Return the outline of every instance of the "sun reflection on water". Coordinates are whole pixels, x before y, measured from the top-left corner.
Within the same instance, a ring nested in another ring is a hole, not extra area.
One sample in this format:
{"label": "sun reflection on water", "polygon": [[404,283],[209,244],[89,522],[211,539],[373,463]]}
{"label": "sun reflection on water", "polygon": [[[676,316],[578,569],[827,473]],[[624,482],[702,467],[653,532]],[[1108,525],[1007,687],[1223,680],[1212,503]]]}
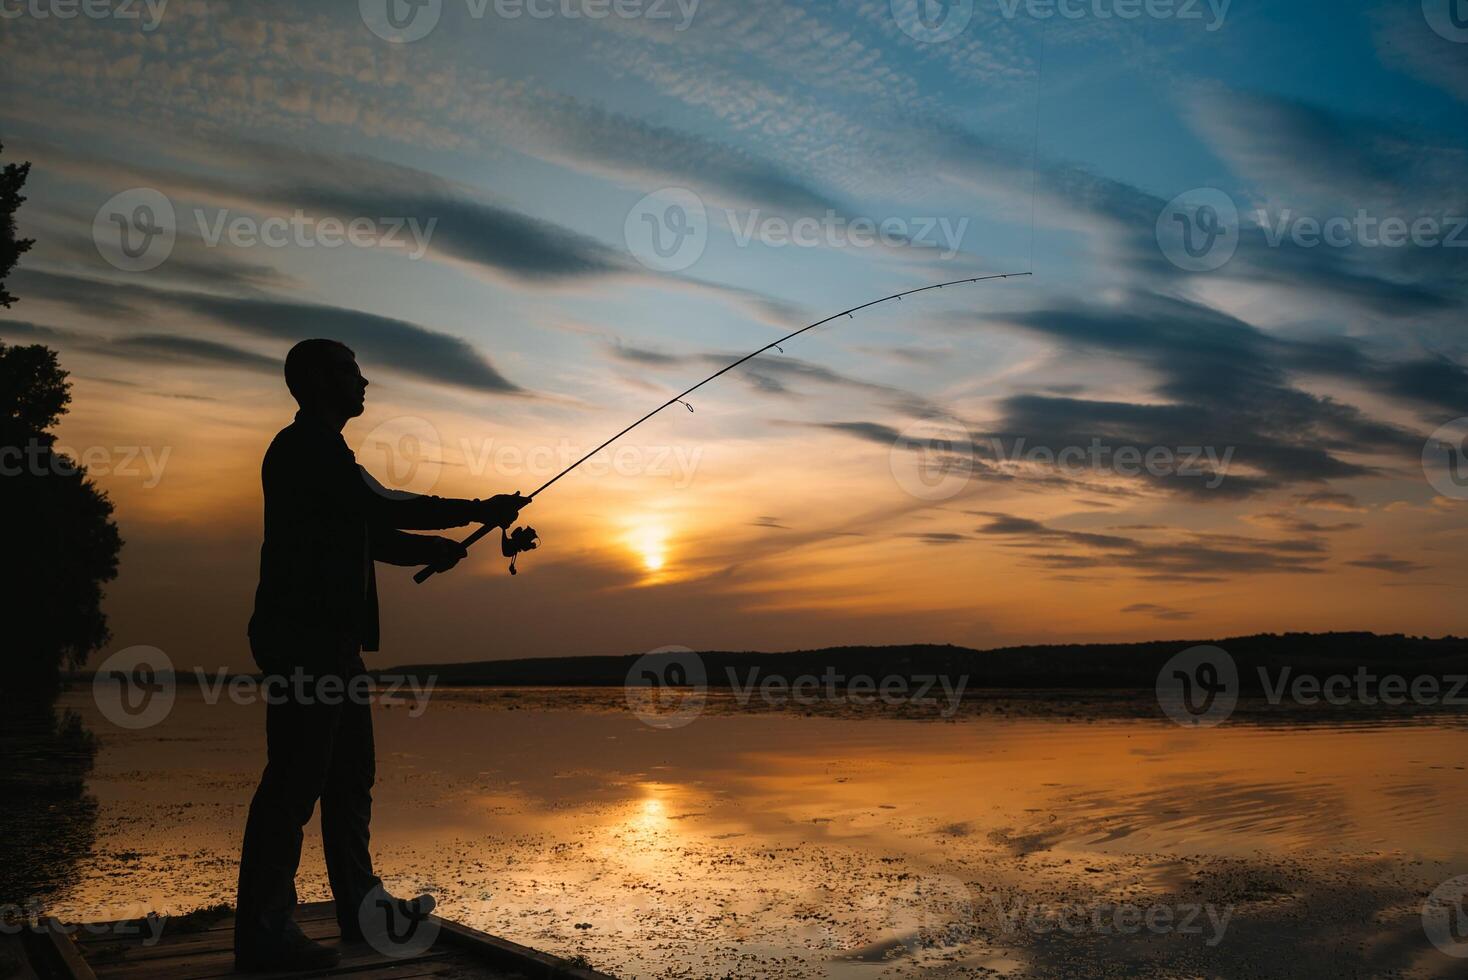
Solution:
{"label": "sun reflection on water", "polygon": [[633,827],[642,831],[656,833],[667,829],[667,823],[664,804],[661,800],[655,797],[648,797],[642,801],[631,822]]}

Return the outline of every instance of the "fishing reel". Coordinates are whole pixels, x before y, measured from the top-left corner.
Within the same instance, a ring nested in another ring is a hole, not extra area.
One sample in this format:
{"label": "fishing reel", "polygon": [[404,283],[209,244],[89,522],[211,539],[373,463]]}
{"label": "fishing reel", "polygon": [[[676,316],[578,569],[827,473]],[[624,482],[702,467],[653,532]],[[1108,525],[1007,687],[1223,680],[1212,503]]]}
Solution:
{"label": "fishing reel", "polygon": [[510,559],[509,570],[511,575],[517,575],[516,560],[518,555],[523,552],[534,550],[538,547],[538,535],[534,528],[529,526],[517,527],[512,531],[502,528],[502,555]]}

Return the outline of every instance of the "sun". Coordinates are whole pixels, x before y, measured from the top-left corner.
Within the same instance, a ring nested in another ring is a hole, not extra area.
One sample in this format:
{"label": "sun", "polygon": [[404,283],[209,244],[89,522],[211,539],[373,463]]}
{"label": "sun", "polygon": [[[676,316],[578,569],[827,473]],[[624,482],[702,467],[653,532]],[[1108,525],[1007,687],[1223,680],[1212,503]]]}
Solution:
{"label": "sun", "polygon": [[630,551],[634,552],[646,573],[655,574],[663,570],[667,562],[667,543],[669,535],[667,528],[661,524],[653,521],[647,521],[636,525],[628,534],[626,541]]}

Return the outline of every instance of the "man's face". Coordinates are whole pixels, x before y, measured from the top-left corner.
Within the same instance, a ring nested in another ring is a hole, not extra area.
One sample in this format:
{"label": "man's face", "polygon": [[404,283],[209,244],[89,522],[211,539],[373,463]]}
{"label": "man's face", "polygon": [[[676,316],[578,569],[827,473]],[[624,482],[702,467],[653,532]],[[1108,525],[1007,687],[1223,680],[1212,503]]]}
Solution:
{"label": "man's face", "polygon": [[322,389],[330,407],[349,418],[360,416],[364,410],[366,389],[369,383],[363,376],[353,355],[343,351],[333,357],[325,367]]}

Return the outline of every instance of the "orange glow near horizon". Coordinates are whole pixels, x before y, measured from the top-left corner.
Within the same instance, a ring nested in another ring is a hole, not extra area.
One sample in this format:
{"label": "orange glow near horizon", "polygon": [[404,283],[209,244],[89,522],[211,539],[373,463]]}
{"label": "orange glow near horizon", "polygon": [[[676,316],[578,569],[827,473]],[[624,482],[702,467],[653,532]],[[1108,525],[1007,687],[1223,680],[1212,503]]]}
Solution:
{"label": "orange glow near horizon", "polygon": [[664,571],[668,558],[670,532],[663,519],[655,515],[636,518],[623,538],[624,545],[630,550],[646,573],[649,581],[661,581],[668,578]]}
{"label": "orange glow near horizon", "polygon": [[[383,655],[395,662],[636,651],[664,645],[775,650],[852,643],[948,642],[982,648],[1022,643],[1228,637],[1266,631],[1361,629],[1439,635],[1461,630],[1448,594],[1462,560],[1462,525],[1448,528],[1461,504],[1446,500],[1372,502],[1365,481],[1354,513],[1318,512],[1313,521],[1354,527],[1325,538],[1334,552],[1313,574],[1236,573],[1169,580],[1063,537],[1016,537],[979,532],[991,513],[1022,515],[1046,527],[1165,545],[1183,553],[1213,534],[1221,547],[1246,554],[1251,542],[1291,536],[1267,519],[1289,501],[1247,499],[1188,508],[1166,498],[1133,497],[1114,504],[981,480],[953,501],[915,502],[893,482],[884,448],[834,435],[819,436],[823,480],[812,483],[805,470],[816,437],[773,436],[768,444],[725,438],[713,428],[665,433],[688,457],[699,451],[698,471],[682,481],[666,474],[577,472],[522,516],[542,533],[543,547],[523,557],[513,591],[492,541],[477,549],[460,573],[418,588],[393,569],[380,569],[389,626]],[[139,393],[90,372],[87,358],[62,354],[76,371],[75,400],[59,431],[62,444],[111,450],[93,477],[112,498],[125,542],[119,579],[107,588],[116,648],[143,642],[179,652],[184,659],[249,666],[243,631],[253,594],[261,520],[259,457],[295,409],[277,379],[247,376],[186,399]],[[367,415],[348,424],[343,436],[374,474],[390,484],[395,472],[369,438],[388,420],[432,416],[444,465],[431,485],[408,487],[445,496],[484,496],[542,482],[551,474],[525,469],[503,471],[480,446],[516,446],[526,459],[537,446],[556,446],[563,431],[599,431],[619,418],[615,408],[575,420],[485,420],[424,388],[383,385],[369,393]],[[1402,576],[1345,562],[1375,552],[1396,552],[1435,570]],[[489,646],[464,604],[483,601],[516,613]],[[150,445],[159,473],[140,455],[121,473],[124,452]],[[1045,563],[1056,555],[1077,560],[1072,570]]]}

